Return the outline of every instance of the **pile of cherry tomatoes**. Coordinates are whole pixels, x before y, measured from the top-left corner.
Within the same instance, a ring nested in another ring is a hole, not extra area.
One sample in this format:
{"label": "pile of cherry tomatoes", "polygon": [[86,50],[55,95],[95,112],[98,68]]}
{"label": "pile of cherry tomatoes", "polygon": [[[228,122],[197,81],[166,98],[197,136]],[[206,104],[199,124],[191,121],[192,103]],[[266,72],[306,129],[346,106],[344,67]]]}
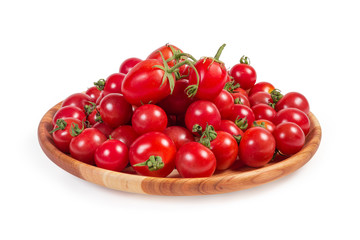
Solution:
{"label": "pile of cherry tomatoes", "polygon": [[59,150],[82,162],[106,169],[120,172],[130,165],[138,174],[156,177],[167,177],[175,168],[182,177],[208,177],[214,174],[215,170],[224,170],[234,166],[235,161],[237,166],[262,167],[279,156],[290,156],[301,150],[305,143],[305,137],[310,130],[309,107],[307,99],[299,92],[290,92],[284,95],[269,82],[257,82],[256,70],[250,65],[249,57],[242,56],[239,63],[227,69],[219,57],[226,44],[220,47],[214,57],[204,57],[198,60],[173,45],[166,44],[152,52],[145,60],[134,58],[127,59],[122,63],[118,72],[98,81],[84,93],[75,93],[65,99],[53,118],[54,128],[51,132],[55,144]]}

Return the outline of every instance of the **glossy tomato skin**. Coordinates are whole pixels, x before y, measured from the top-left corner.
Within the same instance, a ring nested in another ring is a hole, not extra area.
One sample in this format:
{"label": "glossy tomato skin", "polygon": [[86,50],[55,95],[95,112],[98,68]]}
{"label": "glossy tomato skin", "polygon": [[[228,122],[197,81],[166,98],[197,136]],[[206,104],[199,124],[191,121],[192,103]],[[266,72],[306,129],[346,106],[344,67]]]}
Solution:
{"label": "glossy tomato skin", "polygon": [[241,119],[245,120],[246,124],[241,127],[239,127],[243,130],[245,130],[249,128],[254,120],[255,120],[255,116],[251,108],[245,105],[239,104],[234,104],[233,110],[231,115],[230,120],[234,122],[237,120],[241,120]]}
{"label": "glossy tomato skin", "polygon": [[257,120],[256,120],[252,123],[251,127],[256,127],[263,125],[263,127],[271,133],[273,133],[275,129],[276,125],[272,122],[268,120],[264,119],[259,119]]}
{"label": "glossy tomato skin", "polygon": [[256,105],[259,104],[265,104],[269,105],[269,103],[273,103],[273,101],[271,97],[270,93],[266,92],[257,92],[253,94],[249,97],[249,102],[251,107]]}
{"label": "glossy tomato skin", "polygon": [[251,108],[254,114],[255,118],[255,120],[261,119],[265,119],[271,121],[274,119],[277,113],[276,113],[275,109],[270,106],[266,104],[257,104]]}
{"label": "glossy tomato skin", "polygon": [[93,165],[95,164],[94,157],[95,150],[104,142],[107,140],[106,136],[100,131],[98,129],[92,128],[88,128],[83,130],[80,134],[72,139],[69,146],[70,151],[70,155],[74,158],[85,163]]}
{"label": "glossy tomato skin", "polygon": [[137,58],[129,58],[122,62],[121,66],[120,64],[119,72],[125,74],[126,74],[137,64],[142,61],[141,59]]}
{"label": "glossy tomato skin", "polygon": [[86,116],[83,110],[77,107],[73,106],[64,106],[66,107],[61,107],[55,114],[52,121],[53,125],[53,127],[56,123],[57,119],[62,118],[66,118],[68,117],[77,119],[81,121],[85,121],[86,120]]}
{"label": "glossy tomato skin", "polygon": [[[69,147],[70,142],[73,138],[74,137],[70,134],[70,130],[71,126],[76,124],[81,130],[82,126],[82,122],[77,119],[73,118],[62,118],[62,120],[66,122],[66,125],[64,129],[59,129],[52,133],[52,135],[54,142],[55,146],[61,151],[65,153],[69,153],[70,152]],[[55,125],[54,128],[55,129],[59,127],[58,125]]]}
{"label": "glossy tomato skin", "polygon": [[264,92],[271,93],[275,88],[271,83],[267,82],[259,82],[255,84],[250,90],[248,96],[249,94],[249,97],[254,94],[258,92]]}
{"label": "glossy tomato skin", "polygon": [[[175,50],[180,50],[178,51],[183,52],[182,50],[175,46],[173,45],[167,44],[163,46],[162,46],[155,50],[152,53],[151,52],[147,58],[148,59],[153,59],[163,62],[162,58],[159,52],[161,52],[165,60],[169,59],[170,58],[174,55],[172,51],[171,47]],[[169,67],[173,67],[176,63],[176,62],[177,61],[173,60],[169,62],[168,63]],[[181,72],[182,71],[184,70],[185,66],[181,68]]]}
{"label": "glossy tomato skin", "polygon": [[90,96],[84,93],[75,93],[66,98],[63,102],[61,106],[61,107],[70,106],[74,106],[79,108],[83,110],[85,106],[90,104],[91,100]]}
{"label": "glossy tomato skin", "polygon": [[198,100],[191,104],[187,110],[185,116],[185,123],[188,130],[192,132],[193,128],[194,125],[197,124],[201,126],[203,131],[205,129],[207,125],[207,124],[212,125],[215,129],[216,130],[219,126],[221,121],[221,117],[220,113],[215,104],[209,101],[202,100]]}
{"label": "glossy tomato skin", "polygon": [[96,102],[99,97],[101,93],[101,91],[95,86],[91,86],[93,87],[88,88],[88,90],[84,93],[90,97],[90,101],[94,103],[96,103]]}
{"label": "glossy tomato skin", "polygon": [[310,107],[308,101],[305,97],[305,96],[297,92],[290,92],[286,94],[276,103],[275,108],[275,109],[277,112],[283,109],[288,108],[295,108],[299,109],[308,115],[310,112]]}
{"label": "glossy tomato skin", "polygon": [[211,150],[207,148],[203,145],[197,142],[190,142],[185,144],[178,150],[176,154],[176,158],[175,162],[176,168],[181,176],[185,178],[193,178],[208,177],[212,176],[216,168],[216,160],[215,156]]}
{"label": "glossy tomato skin", "polygon": [[183,145],[186,143],[195,141],[195,140],[191,132],[187,129],[183,127],[179,126],[172,126],[168,127],[162,132],[166,135],[173,141],[176,146],[176,149],[178,149]]}
{"label": "glossy tomato skin", "polygon": [[237,103],[238,104],[242,104],[247,106],[250,107],[250,103],[248,97],[242,93],[238,92],[239,93],[233,93],[232,95],[234,99],[234,101],[236,100],[241,102]]}
{"label": "glossy tomato skin", "polygon": [[139,136],[133,128],[132,126],[128,125],[122,125],[113,130],[110,134],[110,135],[112,139],[116,139],[124,143],[128,148],[129,149],[131,145]]}
{"label": "glossy tomato skin", "polygon": [[168,114],[173,115],[177,115],[184,114],[191,103],[194,102],[194,98],[189,98],[185,91],[189,84],[189,81],[186,79],[181,79],[176,81],[174,89],[172,94],[168,96],[158,103],[159,106],[164,109],[164,111]]}
{"label": "glossy tomato skin", "polygon": [[223,131],[228,133],[232,135],[233,136],[241,136],[243,135],[243,131],[232,121],[228,120],[221,120],[221,121],[220,125],[218,129],[219,131]]}
{"label": "glossy tomato skin", "polygon": [[215,104],[219,111],[222,119],[227,119],[230,117],[233,105],[234,105],[234,99],[230,93],[224,89],[223,89],[218,96],[214,99],[211,101]]}
{"label": "glossy tomato skin", "polygon": [[99,110],[99,106],[96,106],[91,113],[87,115],[87,118],[86,118],[88,122],[89,122],[91,126],[95,125],[100,119],[99,118],[100,115]]}
{"label": "glossy tomato skin", "polygon": [[[169,175],[173,170],[175,166],[175,161],[176,147],[172,140],[167,136],[163,133],[157,132],[150,132],[141,136],[134,141],[129,150],[129,157],[130,163],[134,169],[137,173],[145,176],[158,177],[165,177]],[[133,166],[135,165],[147,161],[151,156],[157,156],[161,157],[164,167],[160,169],[152,171],[151,172],[147,166]]]}
{"label": "glossy tomato skin", "polygon": [[226,132],[222,131],[217,131],[217,137],[213,140],[210,143],[210,150],[214,153],[216,160],[216,169],[219,170],[224,170],[229,168],[235,161],[238,155],[238,145],[234,137],[230,134]]}
{"label": "glossy tomato skin", "polygon": [[249,97],[248,94],[247,90],[245,90],[239,87],[239,88],[234,89],[232,93],[231,92],[232,95],[238,93],[240,93],[248,98]]}
{"label": "glossy tomato skin", "polygon": [[135,110],[131,120],[133,129],[140,135],[149,132],[155,132],[153,131],[162,132],[167,126],[168,120],[165,112],[163,109],[156,105],[150,104],[146,104],[144,105],[139,107]]}
{"label": "glossy tomato skin", "polygon": [[[197,92],[195,96],[196,98],[204,100],[212,100],[218,96],[224,87],[227,80],[227,72],[224,64],[216,62],[211,58],[204,58],[206,59],[201,59],[196,62],[195,67],[199,75],[199,84]],[[196,85],[198,80],[196,73],[192,68],[189,77],[189,85]]]}
{"label": "glossy tomato skin", "polygon": [[[133,68],[128,73],[122,83],[121,90],[125,98],[130,104],[138,106],[149,103],[153,104],[157,103],[169,95],[171,91],[169,82],[167,79],[162,85],[162,80],[164,75],[164,71],[162,69],[155,67],[156,65],[163,66],[162,62],[152,59],[148,59],[139,63]],[[172,74],[174,78],[175,79],[174,73]]]}
{"label": "glossy tomato skin", "polygon": [[301,150],[305,143],[305,137],[304,133],[298,125],[294,123],[290,122],[283,122],[276,126],[276,127],[273,133],[274,136],[276,141],[276,146],[279,151],[283,154],[290,156],[296,153]]}
{"label": "glossy tomato skin", "polygon": [[112,139],[113,140],[108,140],[102,143],[96,150],[94,154],[95,165],[101,168],[102,168],[109,170],[121,172],[127,165],[129,161],[128,150],[128,149],[125,144],[118,140]]}
{"label": "glossy tomato skin", "polygon": [[107,77],[103,91],[104,96],[105,96],[110,93],[122,93],[121,90],[122,83],[125,77],[125,74],[121,73],[114,73]]}
{"label": "glossy tomato skin", "polygon": [[132,107],[125,99],[121,94],[117,93],[111,93],[103,97],[99,105],[99,111],[103,122],[104,122],[112,128],[115,128],[119,126],[127,123],[130,121],[132,114]]}
{"label": "glossy tomato skin", "polygon": [[267,130],[261,127],[254,127],[247,130],[244,134],[240,142],[239,147],[239,157],[242,162],[246,165],[250,167],[261,167],[268,163],[272,158],[275,151],[276,144],[275,139],[271,133]]}
{"label": "glossy tomato skin", "polygon": [[251,66],[247,64],[243,63],[241,63],[233,66],[230,70],[230,74],[235,82],[240,84],[240,87],[245,90],[247,90],[254,86],[257,77],[255,69]]}
{"label": "glossy tomato skin", "polygon": [[298,125],[303,131],[306,137],[310,129],[310,121],[307,115],[302,111],[296,108],[286,108],[281,110],[276,114],[276,115],[273,121],[275,125],[277,125],[284,122],[292,122]]}
{"label": "glossy tomato skin", "polygon": [[95,123],[92,127],[97,129],[99,130],[108,138],[111,133],[113,130],[114,129],[109,126],[109,125],[104,122],[99,122]]}

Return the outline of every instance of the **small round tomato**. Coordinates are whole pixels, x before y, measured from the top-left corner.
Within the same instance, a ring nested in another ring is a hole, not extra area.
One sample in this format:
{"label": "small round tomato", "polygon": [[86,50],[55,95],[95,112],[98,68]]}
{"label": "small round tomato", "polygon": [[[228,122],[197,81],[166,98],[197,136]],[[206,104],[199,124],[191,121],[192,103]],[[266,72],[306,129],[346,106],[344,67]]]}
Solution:
{"label": "small round tomato", "polygon": [[121,73],[114,73],[109,76],[108,77],[106,80],[103,92],[104,96],[105,96],[110,93],[122,93],[121,90],[122,83],[125,77],[125,74]]}
{"label": "small round tomato", "polygon": [[70,151],[70,155],[76,159],[85,163],[93,165],[95,164],[94,157],[95,150],[104,142],[107,140],[106,136],[100,131],[98,129],[92,128],[88,128],[86,129],[85,129],[78,135],[71,140],[69,147]]}
{"label": "small round tomato", "polygon": [[141,59],[137,58],[129,58],[122,62],[121,66],[120,64],[119,72],[125,74],[126,74],[137,64],[142,61]]}
{"label": "small round tomato", "polygon": [[275,88],[271,83],[267,82],[259,82],[257,83],[251,88],[249,93],[249,97],[254,94],[258,92],[266,92],[271,93]]}
{"label": "small round tomato", "polygon": [[176,168],[181,176],[185,178],[193,178],[208,177],[212,176],[216,168],[216,159],[214,153],[209,149],[203,145],[197,142],[190,142],[185,144],[178,150],[176,154],[176,158],[175,162]]}
{"label": "small round tomato", "polygon": [[241,161],[246,165],[250,167],[261,167],[268,163],[272,158],[275,152],[275,148],[276,144],[273,135],[267,130],[261,127],[254,127],[247,130],[244,134],[240,142],[239,147],[239,156]]}
{"label": "small round tomato", "polygon": [[276,114],[276,115],[273,121],[275,125],[277,125],[284,122],[292,122],[298,125],[303,131],[306,137],[310,129],[310,121],[307,115],[302,111],[296,108],[286,108],[281,110]]}
{"label": "small round tomato", "polygon": [[220,125],[218,129],[219,131],[223,131],[228,133],[235,137],[241,136],[243,135],[243,131],[232,121],[228,120],[221,120],[221,121]]}
{"label": "small round tomato", "polygon": [[164,110],[158,106],[156,105],[150,104],[146,104],[144,105],[139,107],[135,110],[133,115],[132,118],[132,126],[135,131],[140,135],[148,132],[159,131],[157,132],[162,132],[167,126],[168,121],[167,116]]}
{"label": "small round tomato", "polygon": [[250,128],[251,124],[255,119],[255,116],[251,108],[245,105],[239,104],[234,104],[233,110],[231,115],[230,120],[231,120],[236,123],[236,124],[241,130],[245,130],[249,128]]}
{"label": "small round tomato", "polygon": [[70,142],[73,138],[70,131],[71,127],[71,126],[76,127],[76,124],[79,129],[83,128],[82,123],[82,122],[77,119],[73,118],[61,118],[56,121],[56,125],[54,127],[52,131],[51,131],[55,146],[60,150],[65,153],[69,153],[70,152],[69,147]]}
{"label": "small round tomato", "polygon": [[269,131],[269,132],[273,133],[275,129],[275,127],[276,127],[274,123],[268,120],[264,119],[257,119],[259,120],[255,120],[252,124],[251,127],[262,127]]}
{"label": "small round tomato", "polygon": [[75,93],[66,98],[63,102],[61,106],[61,107],[70,106],[74,106],[79,108],[83,110],[84,108],[85,110],[85,105],[89,105],[91,101],[91,97],[84,93]]}
{"label": "small round tomato", "polygon": [[97,129],[99,130],[108,138],[111,133],[113,130],[114,129],[109,126],[109,125],[104,122],[99,122],[95,123],[92,127]]}
{"label": "small round tomato", "polygon": [[84,93],[90,97],[90,101],[94,103],[96,103],[96,102],[99,97],[101,93],[101,89],[100,91],[97,86],[93,86],[89,88],[88,89],[88,90]]}
{"label": "small round tomato", "polygon": [[239,92],[237,93],[232,93],[232,95],[234,99],[234,103],[237,104],[242,104],[247,106],[250,107],[250,103],[247,96]]}
{"label": "small round tomato", "polygon": [[236,83],[239,83],[241,88],[246,90],[249,89],[254,86],[257,77],[255,69],[251,66],[250,65],[250,61],[247,57],[243,56],[240,60],[240,63],[233,66],[230,70],[230,75]]}
{"label": "small round tomato", "polygon": [[120,172],[121,171],[126,167],[129,161],[128,153],[128,149],[125,144],[118,140],[112,139],[113,140],[108,140],[102,143],[96,150],[94,154],[94,158],[96,166],[109,170],[116,171]]}
{"label": "small round tomato", "polygon": [[266,104],[268,105],[273,103],[273,101],[271,97],[271,94],[267,92],[257,92],[253,94],[249,97],[250,106],[254,106],[258,104]]}
{"label": "small round tomato", "polygon": [[55,125],[57,120],[61,118],[65,118],[69,117],[70,118],[74,118],[79,120],[82,121],[86,120],[86,116],[83,110],[77,107],[69,105],[70,106],[61,107],[55,114],[52,121],[54,127]]}
{"label": "small round tomato", "polygon": [[230,134],[226,132],[222,131],[216,131],[217,135],[215,139],[210,142],[210,150],[214,153],[216,160],[216,169],[219,170],[224,170],[229,168],[235,161],[238,155],[238,146],[237,142],[234,137]]}
{"label": "small round tomato", "polygon": [[304,95],[301,94],[297,92],[290,92],[286,94],[276,103],[275,108],[275,109],[277,112],[283,109],[288,108],[295,108],[299,109],[308,115],[310,111],[309,103],[308,102]]}
{"label": "small round tomato", "polygon": [[178,149],[183,145],[188,142],[192,142],[195,141],[193,136],[191,132],[187,129],[183,127],[177,126],[169,126],[171,127],[167,127],[163,132],[165,134],[175,143],[177,149]]}
{"label": "small round tomato", "polygon": [[221,117],[220,113],[215,104],[209,101],[201,100],[197,101],[196,101],[190,105],[186,112],[185,117],[185,123],[188,130],[192,132],[193,130],[194,125],[197,124],[203,129],[204,131],[207,125],[211,125],[217,130],[219,126],[221,121]]}
{"label": "small round tomato", "polygon": [[272,107],[266,104],[257,104],[251,108],[254,114],[255,118],[255,120],[261,119],[265,119],[271,121],[274,119],[277,113],[276,112]]}
{"label": "small round tomato", "polygon": [[112,131],[110,135],[112,139],[116,139],[122,142],[123,142],[129,149],[131,145],[139,136],[140,135],[136,133],[132,126],[128,125],[122,125]]}
{"label": "small round tomato", "polygon": [[90,108],[91,113],[90,111],[90,113],[86,113],[88,114],[86,120],[87,118],[87,120],[90,124],[92,126],[98,122],[102,122],[101,121],[99,110],[99,106],[94,106],[96,107]]}
{"label": "small round tomato", "polygon": [[289,155],[289,156],[294,154],[301,150],[305,143],[305,137],[304,133],[298,125],[294,123],[290,122],[283,122],[276,126],[276,127],[273,133],[274,136],[276,141],[276,146],[277,148],[282,154]]}
{"label": "small round tomato", "polygon": [[223,89],[218,96],[214,99],[211,101],[215,104],[219,111],[222,119],[227,119],[230,117],[233,105],[234,105],[234,99],[230,93],[224,89]]}
{"label": "small round tomato", "polygon": [[169,175],[173,170],[175,166],[175,161],[176,147],[172,140],[167,136],[163,133],[157,132],[150,132],[141,136],[134,141],[130,148],[129,153],[130,164],[134,169],[137,173],[145,176],[158,177],[165,177]]}
{"label": "small round tomato", "polygon": [[121,94],[117,93],[111,93],[104,96],[99,105],[99,110],[102,121],[109,125],[111,128],[115,128],[119,126],[127,123],[130,121],[132,114],[132,107],[125,99]]}

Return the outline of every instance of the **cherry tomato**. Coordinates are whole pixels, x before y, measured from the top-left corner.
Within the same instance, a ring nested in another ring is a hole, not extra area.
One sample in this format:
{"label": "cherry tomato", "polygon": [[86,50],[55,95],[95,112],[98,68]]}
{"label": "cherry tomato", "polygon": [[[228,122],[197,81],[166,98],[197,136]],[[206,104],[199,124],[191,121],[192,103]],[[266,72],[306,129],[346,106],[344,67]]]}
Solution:
{"label": "cherry tomato", "polygon": [[166,135],[175,143],[176,147],[176,149],[178,149],[183,145],[186,143],[195,141],[193,136],[191,132],[187,129],[183,127],[177,126],[172,126],[168,127],[162,132]]}
{"label": "cherry tomato", "polygon": [[[160,52],[161,52],[165,60],[166,60],[172,57],[174,54],[173,50],[176,51],[180,51],[181,53],[184,52],[177,47],[173,45],[167,44],[165,45],[160,47],[152,52],[147,58],[148,59],[155,59],[161,62],[162,62],[162,58],[160,54]],[[173,61],[168,62],[168,64],[171,68],[172,67],[176,64],[176,60],[171,60]],[[183,70],[185,67],[185,66],[181,69]]]}
{"label": "cherry tomato", "polygon": [[99,110],[99,106],[97,106],[93,108],[89,114],[88,112],[87,119],[87,120],[90,124],[92,126],[98,122],[102,122],[101,121]]}
{"label": "cherry tomato", "polygon": [[121,66],[120,64],[119,72],[125,74],[126,74],[137,64],[142,61],[141,59],[137,58],[129,58],[122,62]]}
{"label": "cherry tomato", "polygon": [[231,95],[232,94],[240,93],[248,98],[248,94],[247,91],[239,87],[240,88],[236,88],[232,91]]}
{"label": "cherry tomato", "polygon": [[188,130],[192,132],[193,130],[194,124],[199,124],[203,131],[206,127],[208,123],[208,125],[212,125],[215,129],[215,131],[219,127],[221,120],[221,116],[219,110],[217,109],[215,104],[209,101],[201,100],[197,101],[196,101],[190,105],[186,112],[185,117],[185,123]]}
{"label": "cherry tomato", "polygon": [[52,122],[54,127],[55,125],[57,120],[61,118],[66,118],[68,117],[77,119],[81,121],[82,121],[86,120],[86,116],[83,110],[77,107],[69,105],[70,106],[61,107],[55,114]]}
{"label": "cherry tomato", "polygon": [[223,89],[218,96],[214,99],[211,101],[215,104],[219,111],[222,119],[227,119],[230,117],[234,103],[234,99],[230,93],[224,89]]}
{"label": "cherry tomato", "polygon": [[164,110],[158,106],[157,105],[149,104],[145,104],[145,105],[138,107],[135,111],[132,117],[132,125],[135,131],[136,132],[140,135],[141,135],[148,132],[152,132],[154,131],[161,132],[167,127],[167,123],[168,121],[167,116]]}
{"label": "cherry tomato", "polygon": [[70,152],[69,147],[70,142],[73,137],[70,132],[71,125],[75,126],[76,125],[80,128],[82,128],[82,122],[77,119],[73,118],[60,118],[62,119],[58,119],[52,131],[51,131],[55,146],[60,150],[65,153],[69,153]]}
{"label": "cherry tomato", "polygon": [[132,114],[132,107],[125,99],[121,94],[117,93],[111,93],[107,95],[101,100],[101,101],[99,105],[99,110],[102,121],[109,125],[111,128],[115,128],[119,126],[127,123],[130,121]]}
{"label": "cherry tomato", "polygon": [[290,122],[283,122],[276,126],[276,127],[273,133],[274,136],[276,141],[276,146],[277,148],[282,154],[289,155],[289,156],[294,154],[301,150],[305,143],[305,137],[304,133],[298,125],[294,123]]}
{"label": "cherry tomato", "polygon": [[112,139],[113,140],[108,140],[102,143],[96,150],[94,154],[94,158],[96,166],[109,170],[116,171],[120,172],[121,171],[126,167],[129,161],[128,150],[128,149],[125,144],[118,140]]}
{"label": "cherry tomato", "polygon": [[210,148],[211,150],[214,154],[216,158],[216,169],[219,170],[224,170],[229,168],[235,161],[238,155],[238,145],[234,137],[230,134],[226,132],[222,131],[216,131],[217,135],[215,139],[210,142]]}
{"label": "cherry tomato", "polygon": [[253,167],[261,167],[268,163],[272,158],[275,152],[275,140],[272,134],[267,130],[261,127],[254,127],[247,130],[242,137],[239,146],[239,154],[240,160],[248,166]]}
{"label": "cherry tomato", "polygon": [[259,82],[257,83],[251,88],[249,93],[249,97],[254,94],[258,92],[264,92],[271,93],[275,88],[271,83],[267,82]]}
{"label": "cherry tomato", "polygon": [[265,119],[271,121],[274,119],[277,113],[276,113],[275,109],[274,109],[270,106],[266,104],[257,104],[251,108],[254,114],[255,118],[255,120],[261,119]]}
{"label": "cherry tomato", "polygon": [[61,107],[70,106],[74,106],[79,108],[83,110],[85,107],[85,105],[89,105],[91,101],[91,97],[84,93],[75,93],[66,98],[63,102],[61,106]]}
{"label": "cherry tomato", "polygon": [[306,137],[310,129],[310,121],[307,115],[302,111],[296,108],[286,108],[281,110],[276,114],[276,115],[273,121],[275,125],[277,125],[284,122],[292,122],[298,125],[303,131]]}
{"label": "cherry tomato", "polygon": [[249,128],[254,120],[255,120],[255,116],[251,108],[245,105],[239,104],[234,104],[232,113],[230,119],[231,120],[236,123],[236,124],[241,130],[245,130]]}
{"label": "cherry tomato", "polygon": [[178,150],[176,154],[176,158],[175,162],[176,168],[181,176],[185,178],[193,178],[208,177],[212,176],[216,168],[216,159],[214,153],[209,149],[203,145],[197,142],[190,142],[185,144]]}
{"label": "cherry tomato", "polygon": [[96,86],[91,86],[93,87],[88,88],[88,90],[84,93],[90,97],[90,101],[94,103],[96,103],[96,102],[99,97],[101,93],[101,89],[100,91]]}
{"label": "cherry tomato", "polygon": [[265,104],[269,105],[269,103],[272,104],[273,102],[272,97],[271,99],[271,94],[267,92],[257,92],[253,94],[249,97],[250,106],[254,106],[258,104]]}
{"label": "cherry tomato", "polygon": [[98,129],[92,128],[88,128],[83,130],[80,134],[72,139],[69,146],[70,151],[70,155],[76,159],[85,163],[93,165],[95,164],[94,157],[95,150],[104,142],[107,140],[106,136],[100,131]]}
{"label": "cherry tomato", "polygon": [[234,99],[234,103],[237,104],[242,104],[247,106],[250,107],[250,103],[248,97],[242,93],[238,92],[239,93],[232,93],[232,95]]}
{"label": "cherry tomato", "polygon": [[297,92],[290,92],[286,94],[276,103],[275,108],[275,109],[277,112],[283,109],[288,108],[295,108],[299,109],[308,115],[310,111],[310,109],[309,104],[306,98],[301,94]]}
{"label": "cherry tomato", "polygon": [[104,122],[99,122],[95,123],[92,127],[97,129],[99,130],[108,138],[111,133],[113,130],[114,129],[109,126],[109,125]]}
{"label": "cherry tomato", "polygon": [[184,114],[191,103],[194,102],[194,98],[189,98],[185,91],[189,84],[189,81],[186,79],[182,79],[176,81],[174,89],[172,94],[168,96],[158,103],[159,106],[162,107],[167,114],[175,115]]}
{"label": "cherry tomato", "polygon": [[221,121],[220,125],[218,129],[219,131],[223,131],[228,133],[232,135],[233,136],[241,136],[243,135],[243,131],[232,121],[228,120],[221,120]]}
{"label": "cherry tomato", "polygon": [[240,61],[240,63],[233,66],[230,70],[230,75],[236,83],[239,83],[241,88],[247,90],[253,87],[256,81],[257,76],[256,73],[255,69],[251,66],[250,65],[250,61],[246,61],[249,59],[247,57],[243,56]]}
{"label": "cherry tomato", "polygon": [[129,149],[131,145],[139,136],[135,131],[132,126],[128,125],[122,125],[112,131],[110,135],[112,139],[116,139],[122,142],[123,142]]}
{"label": "cherry tomato", "polygon": [[104,96],[105,96],[110,93],[122,93],[121,90],[122,83],[125,77],[125,74],[121,73],[114,73],[109,76],[108,77],[106,80],[103,92]]}
{"label": "cherry tomato", "polygon": [[175,166],[175,161],[176,147],[172,140],[167,136],[163,133],[157,132],[150,132],[141,136],[135,140],[131,146],[129,151],[129,155],[130,163],[134,169],[137,173],[145,176],[158,177],[165,177],[169,175],[173,170]]}
{"label": "cherry tomato", "polygon": [[[171,93],[170,81],[175,85],[174,81],[175,77],[173,73],[168,73],[158,67],[164,67],[163,63],[159,61],[152,59],[148,59],[139,63],[133,68],[128,73],[123,81],[121,90],[125,98],[130,104],[138,106],[149,103],[153,104],[157,103],[166,97]],[[163,81],[164,74],[167,74],[166,78],[164,82]]]}
{"label": "cherry tomato", "polygon": [[257,119],[259,120],[255,120],[252,124],[251,127],[262,127],[269,131],[269,132],[273,133],[275,129],[275,127],[276,127],[274,123],[268,120],[264,119]]}

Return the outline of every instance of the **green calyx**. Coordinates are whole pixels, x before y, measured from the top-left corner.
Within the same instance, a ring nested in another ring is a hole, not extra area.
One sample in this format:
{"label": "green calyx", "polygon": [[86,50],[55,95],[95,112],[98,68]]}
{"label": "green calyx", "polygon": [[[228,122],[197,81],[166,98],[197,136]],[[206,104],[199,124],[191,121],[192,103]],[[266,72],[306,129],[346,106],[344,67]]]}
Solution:
{"label": "green calyx", "polygon": [[203,144],[205,147],[210,148],[210,142],[217,138],[217,134],[213,126],[207,124],[207,125],[200,138],[199,143]]}
{"label": "green calyx", "polygon": [[86,125],[82,124],[82,128],[80,129],[78,125],[79,124],[73,123],[72,123],[69,132],[70,130],[70,135],[74,137],[78,136],[85,128],[85,126]]}
{"label": "green calyx", "polygon": [[96,108],[96,104],[93,102],[88,102],[90,103],[89,105],[85,105],[84,108],[85,112],[87,116],[91,114],[94,110]]}
{"label": "green calyx", "polygon": [[57,119],[56,123],[57,127],[58,128],[54,128],[52,131],[48,132],[51,134],[56,131],[60,130],[64,130],[66,128],[67,124],[65,120],[61,119]]}
{"label": "green calyx", "polygon": [[199,124],[195,124],[192,129],[192,132],[195,133],[199,134],[201,137],[202,133],[202,128]]}
{"label": "green calyx", "polygon": [[280,90],[279,89],[275,89],[273,90],[272,90],[270,94],[272,99],[275,104],[284,96],[282,95]]}
{"label": "green calyx", "polygon": [[253,123],[254,128],[255,127],[261,127],[265,129],[266,129],[265,124],[265,122],[260,122],[260,124],[255,121]]}
{"label": "green calyx", "polygon": [[100,79],[96,82],[94,82],[94,84],[98,89],[98,90],[102,91],[103,90],[105,86],[105,81],[106,83],[105,79]]}
{"label": "green calyx", "polygon": [[242,102],[240,97],[234,99],[234,104],[243,104],[243,102]]}
{"label": "green calyx", "polygon": [[239,144],[242,138],[242,136],[240,135],[233,135],[233,136],[237,142]]}
{"label": "green calyx", "polygon": [[155,171],[163,168],[164,166],[164,162],[163,162],[161,157],[159,156],[152,156],[154,155],[150,156],[148,160],[144,161],[144,162],[133,165],[134,166],[136,167],[147,166],[150,171]]}
{"label": "green calyx", "polygon": [[243,55],[240,60],[240,61],[241,64],[245,64],[250,65],[250,60],[247,56]]}
{"label": "green calyx", "polygon": [[248,128],[248,122],[246,117],[244,118],[239,118],[239,116],[238,116],[235,121],[235,124],[242,130],[244,130]]}
{"label": "green calyx", "polygon": [[240,84],[235,82],[234,80],[227,82],[224,87],[224,89],[230,93],[235,93],[238,91],[233,91],[241,86],[240,85]]}

